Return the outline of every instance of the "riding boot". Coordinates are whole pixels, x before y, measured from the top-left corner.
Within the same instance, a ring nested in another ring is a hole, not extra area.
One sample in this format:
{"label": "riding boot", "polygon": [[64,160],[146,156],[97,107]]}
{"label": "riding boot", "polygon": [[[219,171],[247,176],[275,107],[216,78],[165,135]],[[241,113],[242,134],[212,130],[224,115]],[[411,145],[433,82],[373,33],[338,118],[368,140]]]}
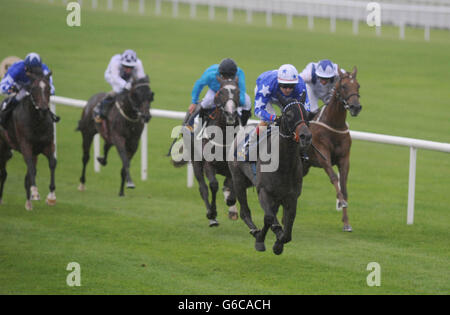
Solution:
{"label": "riding boot", "polygon": [[194,131],[194,123],[195,119],[199,113],[201,113],[202,108],[200,104],[196,104],[196,106],[195,108],[189,116],[186,121],[185,127],[189,129],[192,134]]}
{"label": "riding boot", "polygon": [[110,105],[114,102],[115,98],[115,96],[111,95],[108,94],[94,109],[94,115],[95,121],[99,123],[106,118],[110,108]]}
{"label": "riding boot", "polygon": [[14,96],[3,101],[2,106],[1,104],[0,119],[0,126],[3,126],[1,127],[6,128],[6,123],[9,118],[10,115],[17,104],[18,102]]}

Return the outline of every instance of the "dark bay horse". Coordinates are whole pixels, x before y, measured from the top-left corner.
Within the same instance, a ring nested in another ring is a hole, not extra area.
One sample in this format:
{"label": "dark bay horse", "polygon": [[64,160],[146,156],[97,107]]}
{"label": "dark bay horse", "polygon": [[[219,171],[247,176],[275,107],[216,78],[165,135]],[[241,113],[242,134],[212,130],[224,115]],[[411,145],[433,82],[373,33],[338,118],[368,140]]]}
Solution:
{"label": "dark bay horse", "polygon": [[[332,97],[327,105],[324,105],[319,113],[315,115],[310,127],[313,137],[312,143],[317,150],[310,148],[308,154],[310,158],[305,165],[305,176],[310,166],[319,167],[324,169],[330,179],[336,190],[338,202],[338,208],[342,208],[343,231],[351,232],[352,228],[349,222],[347,211],[348,205],[347,180],[348,178],[351,141],[351,137],[346,122],[347,109],[353,117],[357,116],[361,110],[359,90],[360,86],[356,78],[358,68],[354,67],[353,71],[344,73],[339,70],[339,77],[334,88]],[[333,165],[337,165],[339,172],[339,178],[333,169]]]}
{"label": "dark bay horse", "polygon": [[[3,190],[3,185],[7,175],[6,170],[6,162],[11,156],[10,148],[21,152],[27,166],[27,172],[25,178],[26,201],[25,208],[32,211],[32,200],[40,200],[35,178],[37,170],[36,171],[37,158],[39,154],[44,154],[48,159],[51,177],[49,186],[50,192],[47,197],[46,201],[48,205],[55,205],[56,201],[55,188],[55,171],[57,163],[54,152],[54,127],[49,108],[50,90],[51,89],[49,80],[51,73],[45,75],[41,72],[36,73],[29,73],[30,83],[27,88],[29,95],[17,104],[12,113],[11,117],[6,124],[6,128],[2,133],[3,138],[0,142],[0,174],[1,190]],[[0,198],[1,200],[2,191],[0,191]]]}
{"label": "dark bay horse", "polygon": [[[202,128],[197,128],[193,136],[189,131],[185,130],[184,143],[183,149],[186,158],[182,161],[173,163],[177,167],[185,164],[188,160],[192,161],[193,168],[195,177],[199,185],[200,195],[204,202],[207,210],[206,214],[210,227],[220,225],[216,219],[217,215],[216,197],[219,186],[216,175],[219,174],[225,177],[223,190],[226,203],[229,208],[229,218],[233,220],[237,220],[236,198],[234,194],[232,180],[226,159],[227,153],[235,134],[236,128],[239,124],[239,120],[237,112],[237,107],[239,103],[239,94],[238,79],[224,79],[218,78],[221,86],[214,99],[215,109],[200,120],[202,124],[205,120],[206,121]],[[209,191],[204,176],[208,179],[212,197],[209,202]],[[203,153],[212,152],[211,156]],[[197,150],[197,158],[195,151]]]}
{"label": "dark bay horse", "polygon": [[88,101],[83,111],[77,130],[81,130],[82,138],[83,155],[82,160],[83,166],[79,189],[81,191],[85,191],[85,180],[86,166],[90,157],[90,149],[93,138],[96,133],[100,133],[104,140],[104,156],[97,159],[104,167],[107,163],[107,157],[109,149],[115,145],[122,161],[121,178],[119,196],[124,196],[124,186],[126,180],[127,188],[136,188],[131,178],[129,170],[131,160],[137,150],[140,138],[145,124],[151,119],[150,111],[150,104],[153,100],[153,92],[151,91],[148,75],[144,78],[134,81],[130,90],[117,95],[115,103],[108,113],[107,118],[102,124],[95,122],[93,116],[93,108],[105,97],[106,93],[99,93],[91,97]]}
{"label": "dark bay horse", "polygon": [[[278,142],[278,148],[271,141],[267,141],[267,151],[274,157],[279,156],[278,167],[271,171],[262,171],[262,167],[267,163],[262,161],[259,154],[256,166],[256,178],[249,171],[249,162],[234,160],[229,162],[229,167],[232,175],[235,193],[240,205],[240,216],[250,229],[250,233],[256,238],[255,249],[259,251],[265,251],[264,241],[269,227],[276,235],[276,241],[273,247],[273,252],[278,255],[282,253],[284,245],[291,240],[293,224],[295,219],[297,208],[297,201],[300,196],[302,188],[303,166],[301,156],[301,152],[309,147],[311,140],[311,135],[306,121],[307,113],[303,105],[305,100],[288,102],[281,97],[282,114],[279,128],[272,126],[272,134]],[[260,204],[264,211],[264,226],[260,231],[252,220],[250,211],[247,201],[246,189],[251,186],[256,186]],[[277,214],[281,204],[283,208],[283,227],[278,223]],[[278,149],[278,154],[273,153]]]}

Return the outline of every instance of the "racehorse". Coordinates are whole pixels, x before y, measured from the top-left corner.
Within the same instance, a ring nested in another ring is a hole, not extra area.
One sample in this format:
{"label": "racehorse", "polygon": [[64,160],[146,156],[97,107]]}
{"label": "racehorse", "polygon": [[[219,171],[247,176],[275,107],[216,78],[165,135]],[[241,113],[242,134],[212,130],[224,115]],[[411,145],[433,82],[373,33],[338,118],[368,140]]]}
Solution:
{"label": "racehorse", "polygon": [[[249,171],[251,162],[234,160],[229,160],[229,167],[232,175],[235,193],[240,205],[240,216],[250,229],[250,233],[256,238],[255,247],[256,251],[265,251],[265,238],[269,227],[276,234],[276,241],[273,247],[273,252],[278,255],[282,253],[284,245],[291,240],[293,224],[295,219],[297,208],[297,201],[300,196],[302,188],[303,166],[300,152],[307,150],[311,142],[311,136],[306,119],[307,113],[304,107],[305,93],[301,100],[289,101],[279,96],[282,107],[282,113],[279,128],[271,127],[271,136],[278,138],[278,153],[279,161],[277,169],[270,171],[262,171],[263,163],[259,154],[256,165],[256,176]],[[260,204],[264,211],[264,226],[260,231],[252,220],[247,200],[246,188],[256,186]],[[277,219],[277,214],[281,204],[283,208],[283,217],[282,222],[284,227],[280,225]],[[272,141],[267,141],[267,152],[271,152],[273,159],[276,146],[272,148]],[[236,139],[233,148],[237,148]]]}
{"label": "racehorse", "polygon": [[55,149],[54,144],[54,127],[49,108],[50,92],[50,80],[51,72],[46,75],[41,72],[29,73],[30,83],[27,87],[28,95],[18,103],[12,112],[11,117],[6,123],[6,129],[2,132],[3,138],[0,144],[1,148],[0,161],[0,180],[1,184],[0,199],[3,191],[3,185],[7,175],[6,168],[6,162],[12,156],[10,148],[22,152],[27,168],[25,179],[26,200],[25,209],[32,210],[32,200],[40,200],[40,196],[35,182],[36,172],[37,156],[42,153],[47,157],[49,164],[51,178],[49,187],[50,191],[47,197],[46,201],[48,205],[55,205],[56,201],[55,186],[55,171],[57,162],[54,153]]}
{"label": "racehorse", "polygon": [[[337,209],[342,208],[342,213],[343,231],[351,232],[352,228],[349,222],[347,211],[348,207],[347,178],[348,179],[351,138],[347,123],[346,124],[347,109],[353,117],[358,115],[362,108],[359,99],[360,98],[359,91],[360,86],[356,78],[358,68],[354,67],[351,73],[348,72],[344,73],[339,69],[339,77],[334,87],[333,95],[328,104],[323,106],[320,112],[316,114],[311,123],[310,129],[313,136],[312,142],[315,149],[310,148],[308,154],[310,159],[305,165],[305,177],[310,166],[323,168],[330,179],[336,190],[337,196]],[[339,178],[333,169],[332,165],[337,165],[339,172]]]}
{"label": "racehorse", "polygon": [[78,124],[77,130],[80,130],[82,134],[82,142],[83,154],[82,161],[83,165],[79,188],[80,192],[85,190],[86,175],[86,166],[90,157],[90,149],[93,138],[99,132],[104,140],[104,156],[97,158],[101,165],[106,166],[108,151],[112,146],[116,146],[118,152],[122,162],[121,177],[119,196],[124,196],[124,186],[126,181],[127,188],[136,188],[131,178],[129,170],[131,160],[137,150],[140,138],[145,124],[151,119],[150,111],[150,104],[153,100],[153,93],[150,87],[149,77],[147,76],[133,82],[130,90],[123,92],[116,96],[115,104],[109,111],[105,120],[101,123],[96,123],[93,117],[93,108],[105,97],[106,93],[100,93],[96,94],[89,99],[86,106],[83,111],[81,119]]}
{"label": "racehorse", "polygon": [[[239,122],[237,111],[237,107],[239,103],[239,94],[238,79],[223,79],[218,77],[220,88],[216,95],[214,100],[215,108],[210,114],[202,114],[203,117],[202,122],[206,121],[201,128],[197,128],[195,133],[192,136],[188,130],[186,133],[189,140],[185,140],[183,150],[188,147],[188,143],[190,143],[190,152],[184,154],[192,161],[194,174],[199,186],[200,195],[204,202],[207,210],[206,216],[209,221],[209,227],[220,225],[216,219],[217,215],[216,197],[219,185],[215,174],[219,174],[225,177],[223,190],[226,203],[229,208],[228,216],[232,220],[237,220],[236,199],[234,194],[232,180],[226,159],[228,149],[234,137],[234,128],[238,126]],[[205,147],[210,148],[212,152],[218,155],[222,152],[221,156],[217,158],[208,158],[203,155]],[[186,159],[179,162],[174,162],[174,165],[178,167],[187,163]],[[212,194],[211,203],[209,200],[209,191],[205,179],[205,175],[209,182],[209,188]],[[201,148],[201,158],[195,158],[195,150]],[[197,146],[194,145],[194,138],[201,141],[201,145]],[[227,127],[232,127],[233,133],[227,133]],[[218,137],[218,133],[221,133],[222,137]]]}

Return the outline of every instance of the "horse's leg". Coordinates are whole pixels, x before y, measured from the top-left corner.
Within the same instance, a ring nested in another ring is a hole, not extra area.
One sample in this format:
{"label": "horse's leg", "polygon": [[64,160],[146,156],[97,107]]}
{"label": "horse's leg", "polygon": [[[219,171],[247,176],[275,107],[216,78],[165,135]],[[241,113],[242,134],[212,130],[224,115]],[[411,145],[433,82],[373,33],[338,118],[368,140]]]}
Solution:
{"label": "horse's leg", "polygon": [[82,164],[83,162],[82,173],[80,179],[80,184],[78,188],[79,191],[83,191],[85,190],[86,174],[86,167],[88,162],[90,158],[90,149],[93,139],[94,136],[96,132],[95,133],[95,129],[94,132],[84,131],[82,131],[82,145],[83,151]]}
{"label": "horse's leg", "polygon": [[208,187],[204,178],[203,166],[203,162],[201,161],[194,161],[193,164],[192,162],[193,166],[194,175],[199,185],[199,189],[200,195],[204,202],[207,210],[207,217],[210,221],[210,226],[217,226],[218,222],[209,218],[208,215],[210,211],[211,206],[209,202],[209,192]]}
{"label": "horse's leg", "polygon": [[238,218],[238,211],[236,205],[236,196],[233,188],[233,184],[232,177],[230,176],[225,178],[223,185],[223,189],[225,200],[226,203],[229,208],[228,215],[229,219],[233,220],[237,220]]}
{"label": "horse's leg", "polygon": [[348,208],[348,202],[347,183],[349,168],[349,155],[347,155],[347,156],[340,159],[338,163],[339,174],[340,188],[343,198],[345,202],[342,207],[342,221],[344,225],[343,230],[343,231],[347,232],[351,232],[352,228],[349,222],[347,210]]}
{"label": "horse's leg", "polygon": [[276,255],[280,255],[283,252],[284,244],[290,242],[292,238],[292,233],[293,225],[296,216],[296,212],[297,198],[293,197],[291,198],[287,198],[283,202],[283,228],[281,231],[282,233],[277,234],[277,239],[273,247],[273,251]]}
{"label": "horse's leg", "polygon": [[125,146],[125,140],[122,136],[118,136],[116,134],[114,143],[115,143],[117,150],[122,161],[121,178],[121,183],[120,187],[119,196],[124,196],[124,185],[126,180],[129,180],[130,177],[129,172],[129,164],[128,153]]}
{"label": "horse's leg", "polygon": [[255,249],[259,251],[264,251],[265,249],[264,241],[265,241],[266,234],[269,228],[272,228],[277,235],[277,230],[276,226],[280,226],[276,218],[276,214],[280,205],[280,204],[273,199],[264,188],[261,188],[258,193],[258,197],[260,204],[263,209],[265,214],[264,217],[264,225],[261,231],[256,234]]}
{"label": "horse's leg", "polygon": [[336,191],[336,195],[338,200],[338,206],[341,207],[345,206],[346,208],[346,203],[340,189],[338,176],[334,171],[330,161],[331,161],[331,157],[329,153],[321,150],[322,154],[323,152],[327,159],[327,161],[323,161],[325,160],[323,159],[320,160],[320,165],[324,170],[327,174],[329,178],[332,185],[334,185]]}
{"label": "horse's leg", "polygon": [[32,210],[31,195],[31,187],[35,187],[35,180],[34,175],[36,174],[35,167],[34,159],[32,155],[31,145],[27,143],[22,143],[21,147],[21,151],[23,155],[24,160],[27,166],[27,171],[24,182],[24,186],[26,191],[26,204],[25,206],[26,210]]}
{"label": "horse's leg", "polygon": [[247,196],[247,180],[245,175],[239,168],[239,166],[231,165],[229,163],[230,167],[230,171],[232,172],[233,186],[233,191],[235,192],[238,202],[239,200],[240,209],[239,213],[241,218],[250,229],[250,233],[255,237],[258,232],[261,232],[257,227],[252,220],[251,213],[248,205]]}
{"label": "horse's leg", "polygon": [[108,143],[105,139],[104,146],[104,156],[102,157],[98,157],[97,159],[99,163],[103,166],[106,166],[107,164],[107,159],[108,153],[112,145],[109,141]]}
{"label": "horse's leg", "polygon": [[3,192],[4,188],[4,184],[7,178],[6,161],[3,161],[3,158],[0,163],[0,206],[3,202],[2,201]]}
{"label": "horse's leg", "polygon": [[55,171],[57,163],[57,161],[54,154],[54,148],[53,144],[48,146],[48,147],[44,149],[43,154],[47,157],[49,165],[50,173],[50,182],[49,189],[50,191],[46,199],[46,203],[50,206],[52,206],[56,204],[56,199],[55,188],[56,190],[55,181]]}
{"label": "horse's leg", "polygon": [[209,187],[211,191],[212,199],[211,198],[210,208],[209,208],[207,213],[207,217],[210,221],[210,226],[212,222],[214,226],[215,225],[218,224],[216,219],[217,215],[217,210],[216,199],[217,193],[219,186],[218,182],[216,178],[216,172],[215,170],[210,164],[206,163],[205,166],[205,174],[209,182]]}

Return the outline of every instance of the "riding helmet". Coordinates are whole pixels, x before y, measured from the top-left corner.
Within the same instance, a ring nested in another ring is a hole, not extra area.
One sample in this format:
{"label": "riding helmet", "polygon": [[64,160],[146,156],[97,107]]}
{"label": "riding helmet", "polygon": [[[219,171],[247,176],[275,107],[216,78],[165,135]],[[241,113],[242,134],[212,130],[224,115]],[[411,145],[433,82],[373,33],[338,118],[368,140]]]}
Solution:
{"label": "riding helmet", "polygon": [[227,59],[222,60],[219,66],[219,72],[222,76],[233,77],[236,75],[237,71],[237,66],[234,60],[230,58],[225,58]]}
{"label": "riding helmet", "polygon": [[324,59],[324,60],[319,61],[316,71],[316,75],[321,78],[330,78],[334,77],[337,72],[336,66],[329,60],[328,59]]}
{"label": "riding helmet", "polygon": [[40,68],[42,67],[42,63],[41,58],[39,55],[39,54],[32,52],[33,53],[29,53],[25,58],[24,63],[26,68],[29,69],[36,68]]}
{"label": "riding helmet", "polygon": [[128,49],[129,50],[125,50],[123,54],[121,56],[121,63],[123,66],[130,67],[135,67],[137,63],[137,56],[135,51]]}
{"label": "riding helmet", "polygon": [[293,65],[289,64],[283,64],[278,70],[277,76],[278,78],[278,83],[287,84],[294,84],[298,83],[298,72],[296,68]]}

